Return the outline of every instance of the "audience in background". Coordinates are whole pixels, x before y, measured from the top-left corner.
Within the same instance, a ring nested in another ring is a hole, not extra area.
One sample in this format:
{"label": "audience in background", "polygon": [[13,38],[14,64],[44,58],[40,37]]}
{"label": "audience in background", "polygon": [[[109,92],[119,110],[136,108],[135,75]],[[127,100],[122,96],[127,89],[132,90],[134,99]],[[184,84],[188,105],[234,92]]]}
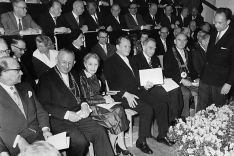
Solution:
{"label": "audience in background", "polygon": [[182,9],[182,10],[180,14],[177,18],[177,20],[179,23],[178,22],[177,26],[182,27],[187,27],[189,24],[189,18],[188,17],[189,13],[189,9],[185,7],[183,8]]}
{"label": "audience in background", "polygon": [[13,11],[7,12],[2,14],[1,17],[1,22],[5,31],[5,35],[26,35],[37,34],[41,33],[41,29],[33,20],[29,14],[27,14],[27,6],[24,0],[14,0],[12,1]]}
{"label": "audience in background", "polygon": [[161,15],[160,19],[161,25],[162,27],[166,27],[170,29],[174,29],[175,27],[176,17],[174,13],[173,14],[173,9],[171,5],[167,5],[164,10],[166,10],[163,12],[165,13]]}
{"label": "audience in background", "polygon": [[143,14],[143,18],[146,23],[147,24],[152,25],[152,29],[160,29],[161,25],[160,24],[159,14],[157,13],[158,7],[156,3],[151,3],[149,7],[148,12]]}
{"label": "audience in background", "polygon": [[134,48],[133,46],[134,50],[134,55],[136,55],[140,53],[142,53],[143,49],[143,45],[145,41],[149,38],[149,33],[145,30],[143,30],[140,34],[140,39],[135,42],[134,43]]}

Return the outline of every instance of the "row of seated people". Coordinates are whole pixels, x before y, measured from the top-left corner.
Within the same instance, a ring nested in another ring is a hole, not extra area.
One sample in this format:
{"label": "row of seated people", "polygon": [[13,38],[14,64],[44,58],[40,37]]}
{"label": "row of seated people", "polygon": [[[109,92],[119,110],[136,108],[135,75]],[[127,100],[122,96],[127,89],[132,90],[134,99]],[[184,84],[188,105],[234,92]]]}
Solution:
{"label": "row of seated people", "polygon": [[169,28],[188,26],[188,25],[191,20],[195,20],[197,25],[200,26],[203,22],[203,18],[199,14],[197,9],[193,8],[191,15],[190,17],[188,8],[183,8],[180,15],[177,17],[174,16],[172,6],[169,5],[165,7],[165,14],[159,15],[157,13],[158,8],[157,4],[153,3],[150,5],[148,13],[145,13],[143,17],[137,13],[137,5],[134,1],[129,4],[129,13],[123,16],[120,16],[121,7],[117,4],[112,5],[111,10],[111,15],[107,16],[103,16],[104,13],[98,12],[96,3],[91,1],[92,2],[87,2],[87,13],[83,13],[85,9],[83,1],[75,1],[73,4],[73,9],[69,12],[61,15],[62,10],[61,3],[56,0],[49,3],[47,11],[38,17],[37,25],[28,13],[27,15],[27,8],[26,3],[22,0],[13,1],[13,11],[2,14],[1,19],[2,28],[1,30],[2,34],[9,35],[18,35],[37,34],[42,32],[42,30],[45,34],[64,33],[69,33],[76,29],[80,29],[84,32],[89,31],[95,31],[101,28],[109,31],[113,31],[120,30],[124,28],[137,30],[144,29],[149,29],[154,28],[158,29],[162,26],[165,26]]}
{"label": "row of seated people", "polygon": [[[144,54],[150,58],[154,55],[156,45],[154,39],[148,39],[144,45],[143,52],[133,57],[134,63],[126,61],[130,51],[130,40],[126,37],[120,37],[116,45],[117,51],[104,64],[104,74],[106,77],[111,89],[121,91],[118,94],[113,96],[114,100],[123,102],[123,107],[133,109],[140,113],[139,137],[136,146],[146,153],[152,153],[152,151],[146,144],[145,139],[150,136],[150,125],[153,113],[155,113],[159,128],[159,133],[157,141],[170,145],[171,143],[165,138],[169,123],[169,120],[173,121],[173,119],[180,116],[183,103],[181,100],[181,93],[179,89],[166,93],[161,86],[154,86],[150,83],[143,87],[140,87],[138,81],[138,74],[137,70],[146,68],[157,67],[161,65],[156,58],[152,58],[152,65],[149,64]],[[81,70],[80,80],[78,80],[72,75],[65,79],[63,74],[69,73],[74,63],[74,54],[63,49],[58,55],[58,61],[56,67],[50,69],[41,76],[38,85],[38,96],[39,100],[47,111],[51,114],[51,127],[54,132],[57,133],[65,130],[70,132],[70,135],[81,135],[73,131],[71,126],[71,132],[64,126],[67,122],[67,120],[62,120],[66,117],[72,122],[80,120],[72,117],[74,111],[78,111],[77,104],[73,106],[67,104],[75,103],[82,99],[72,97],[84,96],[88,103],[93,104],[101,102],[108,102],[108,97],[102,97],[99,93],[100,86],[95,75],[99,64],[98,57],[96,54],[88,54],[84,59],[85,70]],[[73,45],[76,46],[82,45],[82,33],[80,32],[73,36]],[[21,53],[26,47],[19,47],[23,42],[17,42],[11,46],[19,50]],[[99,107],[99,109],[94,109],[93,111],[98,113],[100,119],[102,111]],[[105,31],[102,34],[100,31],[99,37],[106,38],[107,33]],[[83,152],[71,147],[71,153]],[[99,156],[96,146],[97,146],[94,142],[95,153]],[[116,109],[119,115],[124,113],[120,109]],[[76,147],[78,143],[74,140],[72,140],[72,144]],[[77,86],[78,81],[81,86],[81,92]],[[65,89],[66,86],[70,86],[70,91]],[[64,82],[61,89],[61,78]],[[80,121],[80,131],[85,130],[81,128],[82,127]],[[125,131],[124,127],[123,129],[119,129],[119,131]],[[122,144],[121,148],[126,149]],[[142,63],[142,58],[146,62]],[[121,147],[121,142],[117,142]],[[119,77],[118,81],[114,78]],[[185,35],[179,35],[185,38]],[[61,75],[57,73],[62,71]],[[127,152],[126,150],[122,150],[122,152]],[[66,111],[71,110],[68,114]],[[53,76],[53,79],[48,77]],[[58,125],[63,124],[63,127]],[[127,121],[125,116],[125,120],[121,121]],[[79,149],[84,150],[85,148]],[[88,140],[92,142],[93,140]],[[75,67],[76,70],[79,70]]]}

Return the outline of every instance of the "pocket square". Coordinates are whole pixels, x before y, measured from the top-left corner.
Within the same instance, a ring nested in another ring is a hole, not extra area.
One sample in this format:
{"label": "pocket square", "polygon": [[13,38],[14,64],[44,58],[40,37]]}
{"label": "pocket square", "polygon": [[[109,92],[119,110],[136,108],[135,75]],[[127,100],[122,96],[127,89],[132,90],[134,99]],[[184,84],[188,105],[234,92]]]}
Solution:
{"label": "pocket square", "polygon": [[221,48],[221,49],[226,50],[228,48],[222,47]]}
{"label": "pocket square", "polygon": [[31,98],[32,94],[32,92],[30,91],[28,91],[28,97]]}

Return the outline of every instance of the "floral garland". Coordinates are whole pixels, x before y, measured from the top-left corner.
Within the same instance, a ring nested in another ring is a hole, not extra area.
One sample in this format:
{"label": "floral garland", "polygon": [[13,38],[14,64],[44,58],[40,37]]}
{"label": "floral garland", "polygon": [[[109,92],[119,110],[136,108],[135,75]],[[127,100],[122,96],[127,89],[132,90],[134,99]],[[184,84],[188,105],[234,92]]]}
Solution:
{"label": "floral garland", "polygon": [[178,123],[174,126],[169,128],[168,136],[171,141],[175,141],[177,146],[177,150],[180,156],[234,156],[234,105],[226,105],[220,108],[216,107],[214,104],[201,111],[197,112],[194,117],[189,117],[186,119],[186,123],[179,119],[178,118]]}

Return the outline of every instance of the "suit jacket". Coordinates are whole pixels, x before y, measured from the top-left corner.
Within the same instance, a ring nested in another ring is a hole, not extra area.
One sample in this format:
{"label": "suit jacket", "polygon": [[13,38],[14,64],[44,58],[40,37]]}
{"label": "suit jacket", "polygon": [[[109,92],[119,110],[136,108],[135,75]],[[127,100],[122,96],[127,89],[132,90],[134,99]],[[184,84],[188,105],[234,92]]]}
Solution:
{"label": "suit jacket", "polygon": [[54,34],[54,29],[60,27],[64,26],[63,20],[62,16],[57,17],[56,21],[56,25],[52,17],[49,12],[48,10],[46,13],[40,15],[39,20],[39,24],[41,27],[44,33],[48,35],[49,33],[49,35]]}
{"label": "suit jacket", "polygon": [[129,14],[131,13],[128,13],[124,15],[125,21],[128,29],[140,30],[142,25],[145,25],[146,24],[144,20],[143,21],[143,17],[139,14],[136,14],[136,18],[138,22],[138,24],[137,24],[132,16],[132,15]]}
{"label": "suit jacket", "polygon": [[194,68],[198,74],[199,75],[201,75],[205,64],[206,64],[206,53],[199,43],[197,42],[195,45],[195,47],[192,52],[192,56]]}
{"label": "suit jacket", "polygon": [[79,24],[73,15],[72,12],[67,12],[69,13],[66,13],[63,15],[64,25],[69,28],[73,31],[77,29],[80,29],[84,24],[85,26],[85,20],[83,16],[81,16],[83,15],[79,16]]}
{"label": "suit jacket", "polygon": [[108,18],[107,22],[107,26],[111,26],[114,32],[115,31],[121,30],[127,27],[126,26],[125,20],[123,16],[119,16],[119,19],[120,23],[117,21],[115,17],[111,14]]}
{"label": "suit jacket", "polygon": [[173,15],[171,15],[171,23],[168,17],[164,14],[162,16],[161,14],[160,21],[162,27],[166,27],[170,29],[171,29],[171,24],[175,24],[176,20],[176,17]]}
{"label": "suit jacket", "polygon": [[[164,55],[166,52],[163,45],[162,40],[160,38],[160,37],[156,39],[156,43],[157,43],[155,54],[158,55]],[[167,50],[171,48],[173,46],[170,44],[170,40],[169,42],[167,38],[166,41]]]}
{"label": "suit jacket", "polygon": [[43,62],[35,57],[32,57],[32,61],[35,73],[36,73],[37,78],[39,78],[42,74],[50,69],[50,67],[48,66]]}
{"label": "suit jacket", "polygon": [[101,60],[105,61],[106,60],[113,55],[116,51],[116,47],[114,45],[107,43],[106,45],[107,51],[107,55],[104,50],[98,42],[93,48],[92,46],[91,52],[96,53],[101,59]]}
{"label": "suit jacket", "polygon": [[116,95],[112,97],[116,100],[114,101],[120,101],[124,100],[122,98],[123,95],[126,91],[133,94],[138,95],[140,94],[140,87],[138,71],[133,65],[132,67],[133,71],[131,70],[117,53],[116,53],[104,62],[104,73],[105,77],[107,80],[110,90],[114,90],[119,91],[121,92]]}
{"label": "suit jacket", "polygon": [[160,22],[159,17],[158,19],[158,14],[155,15],[155,19],[153,20],[150,14],[151,13],[147,13],[143,15],[143,18],[146,24],[150,24],[154,26],[156,26],[156,22],[158,25]]}
{"label": "suit jacket", "polygon": [[197,27],[200,27],[204,22],[204,18],[200,15],[199,15],[194,19],[192,19],[192,17],[190,14],[189,16],[188,19],[189,17],[189,22],[193,20],[195,21],[197,25]]}
{"label": "suit jacket", "polygon": [[[178,63],[173,53],[172,48],[175,48],[176,52],[177,55],[181,64],[184,64],[183,60],[176,48],[174,46],[166,52],[163,59],[163,64],[165,77],[170,78],[171,78],[176,82],[179,84],[182,78],[181,79],[181,75]],[[187,51],[188,56],[187,65],[189,71],[188,76],[193,80],[197,78],[198,77],[197,74],[194,69],[192,62],[192,55],[190,51]]]}
{"label": "suit jacket", "polygon": [[91,31],[96,31],[96,29],[97,29],[101,26],[106,26],[105,21],[104,22],[105,18],[102,14],[98,13],[96,13],[97,15],[98,21],[98,25],[89,13],[86,13],[84,16],[86,25],[88,26],[88,30]]}
{"label": "suit jacket", "polygon": [[176,20],[179,21],[180,25],[179,23],[179,27],[187,27],[189,25],[189,21],[190,22],[188,17],[184,18],[184,21],[182,21],[182,18],[180,14],[179,17],[178,15]]}
{"label": "suit jacket", "polygon": [[225,33],[219,40],[215,45],[215,42],[217,34],[217,31],[211,34],[211,35],[207,50],[207,63],[205,66],[204,71],[201,77],[202,81],[208,84],[216,86],[221,86],[225,83],[231,84],[231,86],[234,82],[234,62],[233,64],[234,56],[234,52],[233,54],[234,48],[234,33],[233,29],[229,26],[228,30]]}
{"label": "suit jacket", "polygon": [[16,135],[20,135],[24,138],[30,143],[31,143],[38,139],[43,139],[42,132],[41,132],[43,127],[49,127],[49,118],[47,112],[42,108],[35,95],[33,90],[28,83],[21,83],[16,85],[15,85],[22,102],[25,114],[26,114],[26,119],[23,114],[17,105],[7,92],[0,85],[0,152],[8,150],[12,156],[16,156],[19,151],[19,148],[12,148]]}
{"label": "suit jacket", "polygon": [[[64,119],[65,113],[68,111],[78,111],[81,109],[81,105],[80,105],[83,99],[80,94],[80,89],[77,90],[77,100],[75,97],[72,92],[68,88],[60,77],[55,68],[56,68],[58,67],[54,67],[54,68],[52,68],[47,72],[42,75],[39,80],[38,85],[37,92],[38,98],[40,102],[48,112],[51,116],[50,120],[51,122],[51,126],[54,131],[58,128],[59,130],[59,126],[63,126],[63,123],[69,123],[70,121]],[[72,81],[70,75],[71,74],[73,75],[74,79],[78,86],[79,88],[79,78],[77,73],[73,71],[72,70],[69,74],[69,79],[70,87]]]}
{"label": "suit jacket", "polygon": [[[19,35],[19,32],[17,22],[15,17],[12,11],[11,12],[7,12],[1,15],[1,22],[5,31],[5,35]],[[40,28],[33,20],[29,14],[26,14],[26,16],[22,18],[22,22],[23,30],[25,30],[29,28],[36,28],[40,29]]]}

